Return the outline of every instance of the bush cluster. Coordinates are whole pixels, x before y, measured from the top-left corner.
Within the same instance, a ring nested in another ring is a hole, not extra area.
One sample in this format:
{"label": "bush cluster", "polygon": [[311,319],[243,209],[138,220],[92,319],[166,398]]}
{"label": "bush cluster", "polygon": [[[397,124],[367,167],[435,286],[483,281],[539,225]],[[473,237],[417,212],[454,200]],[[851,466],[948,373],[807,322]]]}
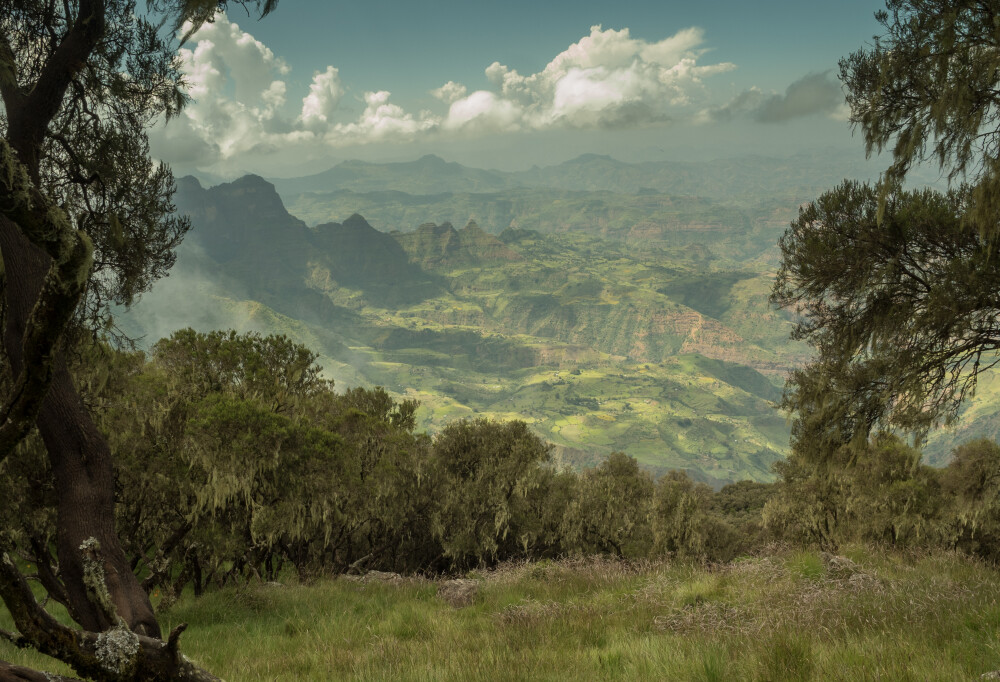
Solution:
{"label": "bush cluster", "polygon": [[763,524],[768,531],[787,540],[835,548],[839,543],[856,541],[900,547],[938,547],[969,553],[994,562],[1000,559],[1000,445],[982,438],[956,447],[946,468],[934,468],[921,463],[921,452],[903,442],[898,436],[882,433],[860,447],[845,447],[837,456],[820,461],[795,453],[776,467],[781,477],[775,492],[763,509]]}
{"label": "bush cluster", "polygon": [[[887,434],[837,460],[818,460],[796,454],[776,467],[781,478],[775,485],[743,481],[715,491],[678,470],[655,479],[626,454],[613,452],[602,464],[578,473],[554,467],[549,448],[521,422],[469,419],[452,422],[433,437],[416,431],[415,401],[397,401],[382,389],[353,388],[339,394],[322,376],[313,353],[283,337],[229,332],[200,333],[187,329],[157,343],[149,355],[90,348],[78,358],[77,380],[117,457],[117,529],[132,564],[147,588],[175,596],[188,584],[199,594],[208,586],[256,579],[273,580],[289,565],[302,576],[375,570],[409,573],[456,573],[508,560],[598,554],[630,559],[668,556],[724,562],[776,539],[832,547],[843,541],[950,547],[997,561],[1000,552],[1000,446],[984,440],[958,447],[949,467],[938,470],[920,464],[920,452]],[[50,550],[55,527],[53,490],[42,444],[33,436],[0,469],[0,496],[9,501],[0,511],[0,538],[37,566],[40,581],[58,571]]]}
{"label": "bush cluster", "polygon": [[[604,553],[631,558],[668,554],[720,561],[746,549],[748,539],[756,536],[767,485],[744,483],[716,492],[676,471],[656,481],[630,457],[615,452],[602,465],[579,473],[554,468],[548,447],[520,421],[462,420],[451,423],[433,438],[416,431],[415,401],[396,401],[382,389],[355,388],[339,393],[322,377],[314,354],[283,337],[229,332],[200,333],[187,329],[157,343],[149,355],[94,348],[80,358],[77,379],[115,453],[117,465],[117,526],[123,545],[146,587],[175,594],[190,583],[198,594],[208,586],[251,578],[273,579],[289,564],[302,575],[370,570],[437,573],[462,571],[512,559],[541,559],[573,554]],[[0,518],[5,533],[32,559],[55,566],[47,550],[55,528],[43,448],[34,437],[28,440],[0,475],[0,491],[13,501]]]}

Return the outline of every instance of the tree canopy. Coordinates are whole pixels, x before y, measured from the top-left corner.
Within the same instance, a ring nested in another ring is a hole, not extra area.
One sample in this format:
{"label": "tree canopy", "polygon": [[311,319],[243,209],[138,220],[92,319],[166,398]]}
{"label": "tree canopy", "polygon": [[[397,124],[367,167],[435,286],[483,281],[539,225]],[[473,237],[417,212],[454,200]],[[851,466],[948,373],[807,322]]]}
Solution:
{"label": "tree canopy", "polygon": [[974,186],[973,201],[964,218],[990,236],[997,236],[1000,194],[1000,4],[994,0],[886,0],[886,9],[875,14],[884,31],[870,48],[858,50],[840,61],[840,75],[851,111],[850,120],[862,133],[868,153],[891,150],[893,162],[885,174],[887,188],[899,184],[915,163],[935,160],[948,180],[965,180]]}
{"label": "tree canopy", "polygon": [[[899,429],[921,437],[934,425],[953,420],[982,372],[997,364],[1000,341],[1000,272],[997,265],[998,210],[1000,206],[1000,89],[1000,3],[993,0],[887,0],[886,9],[875,14],[885,30],[872,45],[845,58],[840,64],[853,124],[862,132],[869,154],[891,148],[892,162],[876,187],[846,182],[803,209],[780,242],[782,259],[771,300],[800,314],[794,335],[815,345],[818,357],[791,377],[785,405],[798,413],[792,434],[799,450],[818,461],[828,458],[846,443],[862,443],[874,431]],[[953,187],[947,193],[904,189],[903,181],[914,164],[935,159]]]}
{"label": "tree canopy", "polygon": [[[168,168],[150,159],[146,130],[157,119],[174,115],[185,101],[177,56],[179,41],[165,25],[195,27],[226,6],[226,1],[168,0],[149,2],[150,15],[139,13],[133,0],[0,0],[0,254],[2,258],[3,371],[8,379],[0,408],[0,464],[8,458],[36,425],[44,445],[57,500],[55,544],[62,597],[73,620],[84,629],[77,632],[55,621],[39,606],[15,563],[5,555],[0,563],[0,595],[21,631],[19,641],[66,661],[82,674],[127,679],[213,678],[179,655],[176,633],[164,643],[148,597],[128,565],[114,526],[114,473],[111,451],[76,390],[64,356],[76,330],[111,328],[110,305],[130,303],[172,265],[174,249],[188,227],[186,221],[172,216],[173,178]],[[132,654],[111,666],[99,657],[97,633],[119,629]],[[276,0],[246,1],[266,14]],[[159,15],[167,24],[152,23]]]}
{"label": "tree canopy", "polygon": [[996,353],[1000,345],[1000,263],[997,243],[963,224],[969,201],[967,189],[942,194],[932,191],[892,191],[885,199],[879,221],[879,192],[875,188],[847,182],[806,207],[780,241],[782,261],[773,290],[774,301],[801,314],[793,335],[816,346],[819,357],[808,367],[793,374],[789,405],[800,412],[797,437],[807,437],[817,451],[823,449],[824,435],[832,437],[831,446],[878,429],[899,428],[922,435],[937,422],[950,420],[975,386],[978,375],[1000,361]]}

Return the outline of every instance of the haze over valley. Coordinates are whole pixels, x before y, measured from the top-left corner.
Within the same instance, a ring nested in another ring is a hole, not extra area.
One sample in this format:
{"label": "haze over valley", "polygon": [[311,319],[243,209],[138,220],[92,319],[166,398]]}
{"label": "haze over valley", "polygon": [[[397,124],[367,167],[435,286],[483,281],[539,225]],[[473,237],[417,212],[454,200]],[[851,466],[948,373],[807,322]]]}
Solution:
{"label": "haze over valley", "polygon": [[1000,679],[1000,0],[658,3],[549,0],[330,3],[313,0],[0,0],[0,682],[114,680],[118,682],[408,680],[932,680]]}
{"label": "haze over valley", "polygon": [[[181,327],[234,328],[286,334],[319,353],[326,372],[341,387],[382,385],[399,397],[417,399],[420,426],[434,432],[455,419],[474,416],[525,420],[567,467],[586,467],[621,449],[658,474],[677,467],[715,486],[742,479],[773,480],[772,464],[788,453],[789,419],[776,409],[786,374],[808,358],[806,346],[788,340],[792,318],[768,304],[780,237],[801,206],[846,178],[877,179],[884,160],[868,158],[851,131],[835,62],[876,26],[869,11],[819,10],[829,35],[806,49],[779,39],[800,22],[803,32],[817,21],[773,6],[733,7],[724,20],[677,7],[575,5],[571,14],[594,18],[581,26],[554,9],[513,4],[506,17],[467,16],[472,25],[496,29],[470,33],[413,13],[404,29],[388,21],[378,51],[327,14],[322,42],[287,13],[256,25],[224,15],[201,27],[178,53],[192,100],[174,120],[151,130],[151,152],[170,163],[179,181],[175,204],[194,221],[172,273],[119,320],[124,331],[151,343]],[[937,169],[915,168],[910,183],[938,183]],[[452,7],[448,18],[482,14],[482,8]],[[512,17],[530,12],[534,30]],[[761,40],[769,44],[770,59],[760,59]]]}
{"label": "haze over valley", "polygon": [[[655,473],[678,468],[716,486],[741,479],[772,480],[771,464],[788,453],[788,419],[776,407],[786,375],[810,356],[807,346],[790,340],[791,318],[768,303],[778,253],[776,243],[801,204],[838,179],[865,169],[834,155],[787,158],[749,157],[700,163],[624,163],[607,156],[585,155],[557,165],[520,172],[483,171],[431,156],[400,163],[343,162],[318,175],[269,181],[253,174],[211,187],[192,177],[180,178],[175,203],[193,222],[172,274],[119,320],[124,331],[150,342],[188,325],[200,330],[227,328],[284,334],[318,352],[326,372],[341,387],[382,385],[399,397],[419,400],[419,425],[433,432],[455,419],[476,416],[523,420],[554,449],[557,462],[575,468],[594,465],[616,449],[626,452]],[[973,411],[979,431],[995,419],[991,408]],[[945,451],[931,440],[927,456],[939,459]]]}

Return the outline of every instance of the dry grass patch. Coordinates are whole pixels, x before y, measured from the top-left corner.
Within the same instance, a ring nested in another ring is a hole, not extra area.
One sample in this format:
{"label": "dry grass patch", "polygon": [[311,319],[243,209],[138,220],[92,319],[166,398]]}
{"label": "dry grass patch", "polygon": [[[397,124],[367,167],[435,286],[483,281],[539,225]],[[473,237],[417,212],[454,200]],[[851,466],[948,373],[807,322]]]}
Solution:
{"label": "dry grass patch", "polygon": [[[184,595],[165,619],[165,627],[189,621],[184,651],[230,681],[325,680],[667,680],[971,680],[1000,667],[1000,577],[994,567],[951,554],[901,554],[852,547],[842,557],[790,550],[711,567],[669,562],[621,562],[602,557],[510,564],[469,576],[479,587],[471,604],[456,610],[437,595],[442,581],[384,578],[319,580],[314,585],[278,589],[258,586],[209,594],[198,600]],[[0,658],[35,666],[45,659],[0,645]]]}

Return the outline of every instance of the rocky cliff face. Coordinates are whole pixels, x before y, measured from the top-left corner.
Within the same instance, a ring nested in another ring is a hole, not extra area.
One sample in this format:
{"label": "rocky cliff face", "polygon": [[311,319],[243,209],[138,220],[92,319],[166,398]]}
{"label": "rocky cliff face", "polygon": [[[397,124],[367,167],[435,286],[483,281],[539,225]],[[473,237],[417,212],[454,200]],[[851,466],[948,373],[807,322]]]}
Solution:
{"label": "rocky cliff face", "polygon": [[408,233],[394,233],[395,237],[412,261],[427,269],[446,270],[467,267],[477,267],[519,260],[522,256],[510,249],[496,237],[482,230],[474,221],[470,221],[463,229],[457,231],[448,221],[438,225],[434,223],[422,223],[415,231]]}
{"label": "rocky cliff face", "polygon": [[191,237],[204,248],[208,256],[221,263],[243,259],[276,258],[285,266],[303,258],[312,247],[310,231],[302,221],[290,215],[285,209],[282,201],[272,185],[259,176],[249,175],[232,182],[204,190],[195,178],[186,177],[179,180],[175,201],[178,211],[190,215],[194,226]]}
{"label": "rocky cliff face", "polygon": [[361,215],[354,214],[341,224],[329,223],[317,226],[313,235],[315,250],[309,261],[314,271],[318,268],[326,272],[329,280],[323,290],[330,292],[334,286],[361,290],[368,299],[375,303],[386,305],[397,305],[415,302],[439,293],[440,288],[431,277],[410,261],[408,255],[393,237],[371,227]]}
{"label": "rocky cliff face", "polygon": [[[495,237],[472,221],[459,230],[449,223],[425,223],[410,233],[378,231],[360,215],[310,228],[289,213],[272,186],[258,177],[252,176],[205,190],[193,179],[180,179],[176,204],[193,218],[189,242],[223,283],[207,304],[254,311],[248,327],[288,334],[318,351],[340,381],[377,384],[423,403],[423,425],[433,429],[459,414],[527,419],[544,438],[568,450],[590,453],[591,461],[622,448],[656,469],[677,465],[707,471],[713,480],[769,476],[767,466],[783,450],[787,427],[769,422],[776,385],[756,370],[781,372],[786,356],[770,348],[776,333],[762,334],[753,322],[762,313],[745,305],[763,273],[759,266],[726,272],[713,268],[721,241],[636,246],[623,240],[559,229],[544,231],[511,227]],[[786,322],[768,317],[770,327]],[[550,208],[559,217],[559,203]]]}
{"label": "rocky cliff face", "polygon": [[[371,227],[362,216],[355,214],[342,223],[327,223],[312,229],[288,213],[273,186],[258,176],[248,175],[236,181],[205,189],[193,178],[181,178],[175,200],[179,212],[191,215],[193,227],[188,239],[194,242],[229,275],[247,284],[255,292],[284,311],[297,296],[316,302],[316,293],[326,295],[339,288],[358,289],[380,303],[408,301],[437,292],[432,279],[410,262],[406,253],[392,237]],[[301,313],[303,301],[299,300],[292,307]]]}

